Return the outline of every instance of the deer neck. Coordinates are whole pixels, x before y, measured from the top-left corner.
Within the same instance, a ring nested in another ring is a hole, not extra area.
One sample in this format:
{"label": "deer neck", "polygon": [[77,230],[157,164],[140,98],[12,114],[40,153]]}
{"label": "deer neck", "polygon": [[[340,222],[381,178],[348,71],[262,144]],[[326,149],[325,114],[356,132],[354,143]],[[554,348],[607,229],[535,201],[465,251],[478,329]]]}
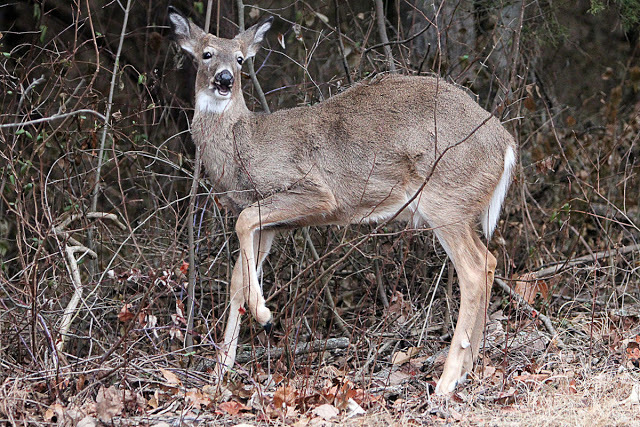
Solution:
{"label": "deer neck", "polygon": [[212,143],[219,147],[224,144],[224,140],[229,138],[234,126],[245,117],[249,117],[252,113],[247,108],[239,85],[233,87],[232,92],[232,96],[228,99],[222,99],[218,98],[208,90],[204,90],[196,92],[195,109],[192,125],[192,133],[197,144],[203,148],[207,145]]}
{"label": "deer neck", "polygon": [[219,112],[214,108],[200,108],[197,101],[204,102],[196,96],[196,107],[191,127],[191,131],[194,142],[201,151],[203,164],[213,182],[213,186],[216,191],[222,193],[229,193],[220,196],[221,203],[235,213],[252,201],[247,193],[241,191],[236,194],[236,190],[246,190],[246,184],[237,180],[239,170],[242,166],[251,132],[249,128],[252,122],[252,117],[256,114],[247,109],[243,96],[231,97],[233,101],[226,105],[224,110]]}

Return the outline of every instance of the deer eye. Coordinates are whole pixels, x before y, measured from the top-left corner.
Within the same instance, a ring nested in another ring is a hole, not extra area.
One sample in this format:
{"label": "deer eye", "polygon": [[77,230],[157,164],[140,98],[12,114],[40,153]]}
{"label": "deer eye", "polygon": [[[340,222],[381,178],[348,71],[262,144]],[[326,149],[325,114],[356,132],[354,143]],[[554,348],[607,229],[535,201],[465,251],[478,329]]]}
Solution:
{"label": "deer eye", "polygon": [[238,64],[241,65],[243,64],[244,60],[242,57],[238,57],[237,60]]}
{"label": "deer eye", "polygon": [[202,56],[203,59],[210,59],[212,57],[212,53],[210,52],[204,52]]}

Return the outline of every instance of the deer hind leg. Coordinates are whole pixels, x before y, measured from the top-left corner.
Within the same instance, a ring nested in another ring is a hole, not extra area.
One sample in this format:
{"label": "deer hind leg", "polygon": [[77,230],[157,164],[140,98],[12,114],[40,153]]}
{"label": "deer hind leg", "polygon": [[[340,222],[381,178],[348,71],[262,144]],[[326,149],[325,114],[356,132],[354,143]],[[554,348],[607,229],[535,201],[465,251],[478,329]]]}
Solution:
{"label": "deer hind leg", "polygon": [[467,372],[473,370],[473,363],[479,353],[480,346],[482,341],[484,331],[487,317],[488,304],[490,300],[491,292],[497,260],[480,239],[477,234],[473,233],[474,241],[478,250],[482,257],[482,266],[484,269],[484,286],[480,305],[480,310],[476,319],[476,324],[473,330],[471,342],[471,346],[473,358],[469,360],[465,359],[465,364],[462,368]]}
{"label": "deer hind leg", "polygon": [[446,250],[454,265],[459,279],[461,299],[459,314],[449,352],[442,375],[435,390],[439,394],[450,393],[472,368],[480,345],[485,321],[485,315],[489,291],[491,287],[495,265],[495,258],[488,252],[475,233],[470,225],[456,224],[434,229],[436,234]]}
{"label": "deer hind leg", "polygon": [[[233,270],[232,275],[230,289],[230,299],[227,323],[225,329],[224,340],[218,352],[218,363],[214,375],[217,379],[222,379],[227,370],[232,366],[235,360],[240,329],[242,308],[245,303],[245,293],[243,287],[243,275],[244,269],[241,256],[239,256]],[[258,255],[258,262],[257,269],[259,273],[263,263],[267,256],[276,233],[274,230],[264,230],[255,234],[260,234],[254,241],[254,250]]]}

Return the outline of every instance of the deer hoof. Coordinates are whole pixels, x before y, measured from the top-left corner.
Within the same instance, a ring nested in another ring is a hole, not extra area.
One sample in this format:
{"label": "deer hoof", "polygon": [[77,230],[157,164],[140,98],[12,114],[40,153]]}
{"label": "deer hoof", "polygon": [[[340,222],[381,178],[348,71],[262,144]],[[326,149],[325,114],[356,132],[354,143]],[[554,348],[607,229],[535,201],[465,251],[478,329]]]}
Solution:
{"label": "deer hoof", "polygon": [[269,321],[263,325],[264,330],[267,335],[270,336],[273,330],[273,323],[270,321]]}
{"label": "deer hoof", "polygon": [[449,380],[443,375],[438,383],[437,383],[435,391],[437,395],[448,395],[452,393],[458,385],[463,385],[467,380],[467,371],[458,378]]}

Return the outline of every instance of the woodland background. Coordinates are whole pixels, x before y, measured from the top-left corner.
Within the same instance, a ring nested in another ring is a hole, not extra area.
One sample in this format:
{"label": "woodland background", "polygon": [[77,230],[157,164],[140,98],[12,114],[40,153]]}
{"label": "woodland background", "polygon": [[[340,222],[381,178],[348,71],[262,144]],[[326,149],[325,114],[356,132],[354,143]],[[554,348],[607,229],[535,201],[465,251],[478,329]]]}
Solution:
{"label": "woodland background", "polygon": [[[363,425],[443,423],[507,425],[626,425],[638,423],[640,284],[639,138],[640,122],[640,1],[387,0],[381,3],[384,16],[377,14],[375,0],[261,1],[176,1],[170,2],[203,27],[210,6],[210,32],[229,38],[237,33],[240,9],[247,26],[270,14],[277,19],[254,63],[260,90],[246,74],[243,83],[248,108],[261,110],[260,89],[270,110],[316,103],[362,79],[394,69],[405,74],[436,74],[469,90],[481,105],[501,118],[520,144],[519,165],[491,249],[499,262],[481,362],[472,380],[445,403],[430,399],[457,313],[457,286],[452,268],[430,232],[414,233],[395,225],[371,236],[372,227],[314,228],[287,233],[277,240],[262,277],[268,302],[278,319],[273,337],[266,338],[258,325],[245,321],[241,365],[223,389],[211,387],[210,361],[221,338],[231,266],[237,246],[231,217],[219,208],[206,176],[194,181],[194,148],[187,129],[193,106],[194,66],[170,40],[166,16],[168,0],[6,1],[0,9],[0,423],[158,425],[165,423],[232,425],[243,422],[258,425],[353,423]],[[296,356],[294,350],[309,341],[318,348]],[[377,22],[383,22],[389,44],[383,44]]]}

